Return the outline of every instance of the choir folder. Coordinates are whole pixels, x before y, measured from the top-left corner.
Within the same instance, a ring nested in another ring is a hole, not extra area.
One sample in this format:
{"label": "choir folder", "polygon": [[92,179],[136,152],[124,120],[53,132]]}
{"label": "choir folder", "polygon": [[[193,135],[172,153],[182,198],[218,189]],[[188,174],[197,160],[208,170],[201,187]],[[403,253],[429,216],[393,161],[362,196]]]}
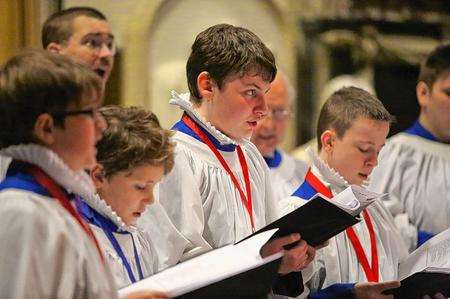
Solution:
{"label": "choir folder", "polygon": [[279,264],[284,253],[280,252],[265,258],[260,257],[260,249],[270,238],[276,232],[276,228],[256,235],[238,244],[232,244],[221,248],[215,249],[174,266],[119,290],[119,297],[122,298],[134,291],[147,290],[161,291],[167,293],[170,297],[189,298],[255,298],[262,297],[270,292],[272,284],[276,280]]}
{"label": "choir folder", "polygon": [[399,264],[399,280],[401,280],[401,287],[393,290],[385,291],[386,294],[393,294],[395,298],[406,298],[410,299],[421,298],[425,295],[430,295],[432,298],[434,294],[439,292],[443,294],[446,298],[450,297],[450,228],[429,240],[413,252],[403,261]]}
{"label": "choir folder", "polygon": [[[353,184],[331,199],[328,198],[321,194],[318,194],[304,204],[293,211],[256,232],[252,235],[242,240],[244,240],[264,231],[278,228],[277,232],[270,238],[272,239],[288,235],[292,233],[300,233],[302,239],[312,246],[319,245],[353,225],[360,221],[359,215],[363,209],[372,203],[376,199],[385,195],[372,192]],[[293,197],[289,199],[294,202],[304,202],[304,200],[297,197]]]}

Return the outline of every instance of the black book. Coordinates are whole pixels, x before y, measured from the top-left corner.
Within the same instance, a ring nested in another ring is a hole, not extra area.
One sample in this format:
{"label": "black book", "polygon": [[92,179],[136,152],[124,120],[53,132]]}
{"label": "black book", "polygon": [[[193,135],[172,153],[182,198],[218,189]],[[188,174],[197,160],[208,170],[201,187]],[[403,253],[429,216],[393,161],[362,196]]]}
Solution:
{"label": "black book", "polygon": [[450,229],[447,229],[429,240],[413,252],[403,261],[399,264],[399,278],[401,281],[401,285],[399,288],[385,291],[386,294],[393,294],[395,298],[421,298],[425,295],[429,295],[432,299],[434,294],[441,293],[446,297],[450,297]]}
{"label": "black book", "polygon": [[247,299],[267,298],[268,293],[269,294],[277,276],[277,272],[282,258],[280,258],[256,268],[247,271],[206,286],[175,298],[184,299],[211,298],[223,299],[228,298],[249,298]]}
{"label": "black book", "polygon": [[392,294],[397,299],[420,299],[424,297],[422,296],[429,295],[432,299],[434,294],[438,293],[442,293],[446,298],[450,297],[450,273],[428,272],[417,272],[412,275],[400,281],[402,286],[396,289],[388,290],[383,293],[388,294]]}
{"label": "black book", "polygon": [[[320,194],[309,200],[303,205],[286,215],[259,230],[252,235],[242,240],[242,241],[254,235],[267,230],[278,228],[278,231],[273,235],[271,239],[282,237],[294,233],[299,233],[302,239],[312,246],[317,246],[343,231],[347,228],[352,226],[360,221],[359,213],[377,198],[381,195],[366,190],[357,186],[350,186],[331,200]],[[295,200],[302,201],[302,199],[292,197]]]}
{"label": "black book", "polygon": [[146,290],[161,291],[167,293],[170,297],[183,298],[264,298],[270,291],[278,276],[278,269],[283,253],[279,252],[266,258],[260,256],[261,248],[277,230],[272,230],[257,235],[239,244],[233,244],[213,250],[164,270],[158,273],[119,290],[119,296],[122,298],[135,291]]}

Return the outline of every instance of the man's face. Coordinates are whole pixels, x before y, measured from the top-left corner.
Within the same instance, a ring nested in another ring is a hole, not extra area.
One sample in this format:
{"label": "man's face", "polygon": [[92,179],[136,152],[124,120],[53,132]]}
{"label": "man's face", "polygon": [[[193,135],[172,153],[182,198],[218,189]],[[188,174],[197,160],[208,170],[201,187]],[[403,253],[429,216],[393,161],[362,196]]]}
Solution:
{"label": "man's face", "polygon": [[[450,71],[445,74],[440,76],[435,82],[430,90],[423,82],[419,83],[418,88],[418,92],[419,102],[421,106],[421,112],[425,117],[425,126],[428,125],[432,131],[433,135],[441,141],[446,143],[450,143]],[[421,88],[425,89],[421,92]]]}
{"label": "man's face", "polygon": [[109,25],[106,21],[85,16],[78,16],[73,20],[72,27],[72,34],[68,41],[62,44],[59,53],[73,57],[80,60],[86,64],[102,78],[103,87],[105,87],[107,81],[110,75],[113,66],[115,51],[114,42],[114,38],[111,32]]}
{"label": "man's face", "polygon": [[269,112],[267,116],[258,123],[251,139],[263,156],[272,156],[278,144],[282,141],[286,127],[287,120],[290,113],[289,101],[288,100],[289,95],[287,90],[286,83],[281,75],[277,75],[276,79],[272,82],[271,87],[266,96],[266,101]]}
{"label": "man's face", "polygon": [[[341,138],[337,136],[334,130],[328,130],[322,134],[322,143],[321,156],[329,166],[339,172],[350,184],[361,185],[366,181],[374,168],[378,163],[377,159],[380,151],[384,145],[390,127],[388,122],[369,119],[363,117],[359,117],[354,121]],[[330,142],[324,142],[323,136],[329,134]]]}
{"label": "man's face", "polygon": [[218,129],[230,137],[235,139],[250,138],[259,121],[267,112],[267,107],[265,101],[265,96],[271,84],[266,81],[259,75],[245,75],[243,76],[237,76],[226,81],[220,90],[217,86],[213,86],[213,91],[208,108],[209,111],[207,120]]}

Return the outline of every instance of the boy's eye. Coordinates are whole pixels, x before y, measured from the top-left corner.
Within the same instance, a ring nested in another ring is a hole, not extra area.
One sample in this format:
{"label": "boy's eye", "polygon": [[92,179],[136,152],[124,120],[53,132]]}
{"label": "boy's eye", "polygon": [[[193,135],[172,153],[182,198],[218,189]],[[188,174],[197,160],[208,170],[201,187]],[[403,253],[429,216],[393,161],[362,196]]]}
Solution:
{"label": "boy's eye", "polygon": [[370,150],[362,148],[358,147],[359,151],[363,153],[366,153]]}
{"label": "boy's eye", "polygon": [[137,184],[136,186],[135,184],[135,189],[140,190],[138,191],[142,191],[146,189],[146,186],[145,185],[141,185]]}
{"label": "boy's eye", "polygon": [[256,90],[253,89],[245,91],[245,95],[251,97],[252,97],[256,96],[257,92]]}

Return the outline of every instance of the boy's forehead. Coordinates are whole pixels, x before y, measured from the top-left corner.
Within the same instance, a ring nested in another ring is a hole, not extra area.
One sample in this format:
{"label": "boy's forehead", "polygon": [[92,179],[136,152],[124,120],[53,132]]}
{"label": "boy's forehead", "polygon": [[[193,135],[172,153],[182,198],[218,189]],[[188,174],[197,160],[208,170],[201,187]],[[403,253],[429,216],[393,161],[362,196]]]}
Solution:
{"label": "boy's forehead", "polygon": [[384,133],[386,125],[389,130],[390,125],[388,121],[381,120],[377,120],[369,117],[364,116],[360,116],[355,119],[351,121],[347,129],[344,133],[345,134],[350,131],[357,135],[367,136],[370,140],[369,134],[370,135],[381,133]]}
{"label": "boy's forehead", "polygon": [[250,86],[254,86],[260,89],[265,89],[269,86],[270,88],[270,81],[264,79],[263,75],[262,74],[254,73],[245,73],[243,74],[237,74],[230,76],[228,80],[225,81],[225,84],[229,83],[236,82],[240,83],[241,85]]}

